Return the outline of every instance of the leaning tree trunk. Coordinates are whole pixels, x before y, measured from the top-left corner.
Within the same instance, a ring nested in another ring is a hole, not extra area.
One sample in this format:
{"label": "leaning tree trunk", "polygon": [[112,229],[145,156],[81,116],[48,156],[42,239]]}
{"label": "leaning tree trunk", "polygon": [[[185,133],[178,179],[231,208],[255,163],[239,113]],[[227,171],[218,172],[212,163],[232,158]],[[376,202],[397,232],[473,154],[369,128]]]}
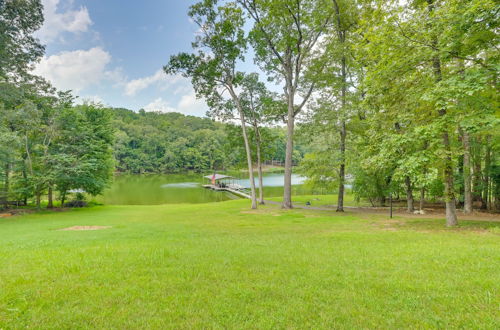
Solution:
{"label": "leaning tree trunk", "polygon": [[414,212],[414,203],[413,192],[411,182],[411,180],[409,176],[406,176],[405,179],[406,190],[407,198],[407,212],[412,213]]}
{"label": "leaning tree trunk", "polygon": [[463,210],[465,214],[470,214],[472,211],[472,203],[471,170],[470,143],[470,137],[468,132],[464,130],[462,140],[464,152],[463,159],[463,168],[464,190],[464,206]]}
{"label": "leaning tree trunk", "polygon": [[256,136],[256,143],[257,163],[258,171],[259,191],[259,204],[265,204],[264,200],[263,187],[262,163],[261,154],[261,139],[260,132],[257,126],[255,126]]}
{"label": "leaning tree trunk", "polygon": [[229,90],[234,101],[237,107],[240,119],[242,130],[247,159],[247,164],[249,173],[249,177],[251,190],[251,209],[257,209],[256,193],[254,177],[252,160],[250,147],[246,127],[245,117],[237,96],[231,87]]}
{"label": "leaning tree trunk", "polygon": [[252,202],[251,206],[252,210],[257,208],[256,193],[254,177],[252,160],[250,147],[247,134],[245,120],[242,111],[240,111],[240,119],[242,127],[242,132],[244,140],[247,157],[247,161],[251,191],[251,202]]}

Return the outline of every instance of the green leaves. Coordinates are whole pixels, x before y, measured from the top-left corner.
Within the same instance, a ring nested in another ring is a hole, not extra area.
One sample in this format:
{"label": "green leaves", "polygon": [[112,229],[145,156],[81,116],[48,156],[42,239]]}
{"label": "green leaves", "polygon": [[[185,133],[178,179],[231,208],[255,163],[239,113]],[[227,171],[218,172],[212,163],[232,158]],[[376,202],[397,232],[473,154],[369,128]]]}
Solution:
{"label": "green leaves", "polygon": [[30,65],[40,58],[44,52],[44,48],[32,34],[41,27],[43,22],[42,5],[40,0],[2,0],[0,3],[0,81],[18,81],[29,76]]}

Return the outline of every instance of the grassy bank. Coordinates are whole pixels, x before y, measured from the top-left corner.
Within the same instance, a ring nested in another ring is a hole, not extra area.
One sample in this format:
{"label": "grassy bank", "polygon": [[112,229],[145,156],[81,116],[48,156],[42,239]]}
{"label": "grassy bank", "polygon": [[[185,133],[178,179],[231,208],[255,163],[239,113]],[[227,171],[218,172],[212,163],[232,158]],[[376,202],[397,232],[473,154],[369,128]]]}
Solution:
{"label": "grassy bank", "polygon": [[[300,210],[284,211],[270,205],[255,211],[248,210],[248,201],[238,201],[193,205],[129,206],[108,206],[54,213],[48,212],[0,219],[0,328],[80,328],[87,327],[110,328],[228,328],[399,328],[403,327],[494,328],[500,321],[500,222],[463,221],[459,229],[445,229],[443,220],[397,218],[391,221],[380,215]],[[107,229],[92,231],[60,231],[60,229],[79,225],[112,226]]]}

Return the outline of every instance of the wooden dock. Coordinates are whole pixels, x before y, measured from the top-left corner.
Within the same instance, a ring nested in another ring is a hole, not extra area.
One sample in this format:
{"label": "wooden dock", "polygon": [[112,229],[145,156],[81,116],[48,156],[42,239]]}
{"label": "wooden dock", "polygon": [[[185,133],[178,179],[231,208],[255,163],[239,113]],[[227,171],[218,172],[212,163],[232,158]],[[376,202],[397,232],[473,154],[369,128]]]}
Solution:
{"label": "wooden dock", "polygon": [[240,190],[233,189],[228,187],[220,187],[215,185],[209,184],[207,185],[203,185],[204,188],[211,189],[215,191],[224,191],[229,192],[233,194],[244,198],[251,199],[251,196],[248,194]]}

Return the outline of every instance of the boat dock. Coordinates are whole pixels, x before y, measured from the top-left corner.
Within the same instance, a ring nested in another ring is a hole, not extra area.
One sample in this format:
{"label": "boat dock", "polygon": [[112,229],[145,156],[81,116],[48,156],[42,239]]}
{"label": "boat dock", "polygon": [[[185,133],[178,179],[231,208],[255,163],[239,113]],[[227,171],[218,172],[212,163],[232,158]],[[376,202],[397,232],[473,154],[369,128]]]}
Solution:
{"label": "boat dock", "polygon": [[226,186],[221,186],[209,184],[205,185],[203,185],[204,188],[211,189],[217,191],[224,191],[229,192],[233,194],[244,198],[251,199],[251,197],[245,190],[247,189],[238,189]]}

